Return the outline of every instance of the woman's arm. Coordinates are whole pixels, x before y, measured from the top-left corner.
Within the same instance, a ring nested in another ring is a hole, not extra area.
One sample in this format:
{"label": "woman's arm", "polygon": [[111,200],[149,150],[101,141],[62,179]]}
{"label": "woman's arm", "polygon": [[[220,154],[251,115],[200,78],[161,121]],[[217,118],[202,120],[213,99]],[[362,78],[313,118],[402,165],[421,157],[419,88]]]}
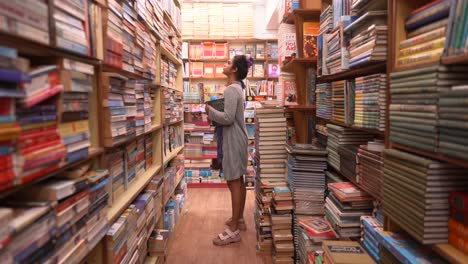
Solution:
{"label": "woman's arm", "polygon": [[224,92],[224,112],[217,111],[217,110],[209,106],[208,117],[209,119],[219,124],[226,126],[231,124],[234,122],[237,109],[237,95],[234,87],[227,87]]}

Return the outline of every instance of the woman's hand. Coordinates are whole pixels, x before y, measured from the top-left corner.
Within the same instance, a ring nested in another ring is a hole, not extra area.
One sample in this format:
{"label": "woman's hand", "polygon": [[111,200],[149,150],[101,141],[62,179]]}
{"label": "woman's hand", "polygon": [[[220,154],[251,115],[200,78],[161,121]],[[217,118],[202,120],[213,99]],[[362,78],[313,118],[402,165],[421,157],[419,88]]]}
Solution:
{"label": "woman's hand", "polygon": [[206,104],[205,105],[205,111],[207,115],[209,115],[209,111],[211,107],[212,106],[210,106]]}

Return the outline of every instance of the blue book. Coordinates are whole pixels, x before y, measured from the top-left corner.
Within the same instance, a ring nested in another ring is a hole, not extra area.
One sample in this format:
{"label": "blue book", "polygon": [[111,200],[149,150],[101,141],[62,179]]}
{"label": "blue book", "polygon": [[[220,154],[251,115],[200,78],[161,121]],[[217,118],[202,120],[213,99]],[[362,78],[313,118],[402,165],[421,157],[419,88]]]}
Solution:
{"label": "blue book", "polygon": [[378,263],[380,263],[380,256],[379,252],[375,250],[376,249],[372,247],[365,241],[361,244],[363,244],[363,246],[369,255]]}
{"label": "blue book", "polygon": [[74,152],[70,153],[68,153],[67,158],[67,162],[72,163],[81,160],[85,158],[89,155],[89,148],[83,148],[85,149],[78,150]]}
{"label": "blue book", "polygon": [[274,193],[277,194],[284,194],[291,193],[290,189],[286,186],[282,186],[284,187],[275,187],[274,189]]}
{"label": "blue book", "polygon": [[0,81],[7,82],[15,83],[19,83],[30,82],[31,79],[28,73],[24,73],[24,72],[0,68]]}
{"label": "blue book", "polygon": [[15,49],[10,48],[2,46],[0,46],[0,55],[5,57],[12,58],[17,58],[18,56],[17,50]]}
{"label": "blue book", "polygon": [[[26,96],[26,95],[25,91],[15,89],[1,88],[0,89],[0,97],[18,98],[25,98]],[[3,85],[1,84],[0,84],[1,87]]]}
{"label": "blue book", "polygon": [[440,20],[448,16],[450,12],[451,6],[454,4],[452,0],[447,0],[442,2],[424,10],[408,17],[405,22],[405,28],[408,32],[416,29],[420,27],[435,21]]}

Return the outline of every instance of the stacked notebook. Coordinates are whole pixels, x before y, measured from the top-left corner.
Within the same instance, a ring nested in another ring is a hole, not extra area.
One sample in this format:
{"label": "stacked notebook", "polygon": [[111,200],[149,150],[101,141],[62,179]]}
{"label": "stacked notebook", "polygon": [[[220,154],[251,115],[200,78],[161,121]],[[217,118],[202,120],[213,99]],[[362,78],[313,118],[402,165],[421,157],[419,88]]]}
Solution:
{"label": "stacked notebook", "polygon": [[357,238],[361,236],[360,223],[360,216],[367,216],[371,215],[374,207],[373,204],[373,198],[356,187],[356,186],[349,182],[343,182],[341,183],[331,183],[327,185],[330,191],[326,199],[325,212],[325,217],[329,220],[336,232],[340,238]]}
{"label": "stacked notebook", "polygon": [[286,149],[288,153],[288,182],[293,192],[295,208],[294,209],[294,213],[300,215],[323,215],[325,180],[325,171],[327,167],[327,152],[324,148],[317,145],[307,144],[309,145],[296,144],[294,145],[287,145]]}
{"label": "stacked notebook", "polygon": [[355,78],[355,98],[354,121],[354,126],[373,129],[384,130],[385,128],[385,108],[386,78],[386,74],[376,74]]}
{"label": "stacked notebook", "polygon": [[271,219],[272,224],[273,250],[273,263],[294,263],[294,249],[293,236],[291,232],[292,228],[292,214],[272,214]]}
{"label": "stacked notebook", "polygon": [[381,201],[383,197],[382,191],[383,181],[383,162],[382,151],[384,147],[383,142],[377,141],[369,142],[365,145],[360,145],[357,155],[357,182],[360,188],[367,192],[377,200]]}
{"label": "stacked notebook", "polygon": [[[384,197],[383,201],[385,213],[391,217],[391,219],[422,244],[448,243],[448,229],[447,224],[450,215],[449,206],[449,191],[466,190],[468,187],[468,181],[466,169],[426,158],[392,149],[384,150]],[[408,214],[410,211],[415,213]],[[415,207],[416,203],[420,205]]]}
{"label": "stacked notebook", "polygon": [[341,170],[340,159],[339,148],[343,146],[350,145],[359,146],[360,144],[364,144],[373,139],[373,135],[371,135],[365,132],[355,130],[355,129],[346,128],[332,124],[327,124],[328,134],[328,141],[327,145],[328,157],[328,163],[335,169],[339,171]]}
{"label": "stacked notebook", "polygon": [[361,216],[361,243],[365,249],[374,260],[378,263],[380,263],[381,257],[381,251],[382,243],[378,236],[377,232],[383,232],[383,224],[377,219],[373,217],[369,216]]}
{"label": "stacked notebook", "polygon": [[316,85],[317,110],[317,116],[323,119],[331,119],[332,117],[332,88],[331,83],[322,83]]}
{"label": "stacked notebook", "polygon": [[302,217],[298,217],[298,225],[297,229],[298,243],[297,257],[298,257],[297,263],[304,264],[310,263],[311,260],[313,264],[323,260],[322,242],[326,240],[333,240],[337,238],[335,232],[328,221],[320,217],[300,216]]}

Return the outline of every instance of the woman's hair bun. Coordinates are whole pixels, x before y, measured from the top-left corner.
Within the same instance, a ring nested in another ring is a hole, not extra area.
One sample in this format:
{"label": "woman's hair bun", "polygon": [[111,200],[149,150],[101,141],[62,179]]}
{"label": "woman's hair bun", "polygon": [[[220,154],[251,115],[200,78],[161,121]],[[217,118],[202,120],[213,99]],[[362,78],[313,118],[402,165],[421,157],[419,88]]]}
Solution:
{"label": "woman's hair bun", "polygon": [[254,61],[252,57],[248,56],[246,56],[246,59],[248,68],[252,67]]}

